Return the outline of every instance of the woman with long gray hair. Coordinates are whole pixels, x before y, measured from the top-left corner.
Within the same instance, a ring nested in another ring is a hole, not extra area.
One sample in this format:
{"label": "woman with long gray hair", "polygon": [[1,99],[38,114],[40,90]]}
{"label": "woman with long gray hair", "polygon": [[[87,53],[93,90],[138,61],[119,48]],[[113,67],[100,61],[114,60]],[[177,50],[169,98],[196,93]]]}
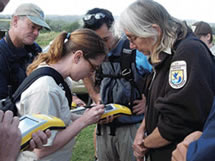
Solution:
{"label": "woman with long gray hair", "polygon": [[147,103],[146,116],[136,134],[133,146],[134,154],[138,161],[144,160],[144,157],[149,156],[151,161],[170,161],[172,152],[175,148],[178,142],[182,141],[186,135],[197,130],[202,130],[203,126],[211,108],[215,91],[215,66],[210,52],[206,46],[194,36],[191,30],[187,27],[185,23],[171,16],[163,6],[152,0],[140,0],[133,3],[121,14],[119,22],[121,28],[125,33],[130,41],[130,47],[137,49],[148,56],[153,67],[153,74],[148,76],[145,83],[145,89],[144,93],[147,99]]}

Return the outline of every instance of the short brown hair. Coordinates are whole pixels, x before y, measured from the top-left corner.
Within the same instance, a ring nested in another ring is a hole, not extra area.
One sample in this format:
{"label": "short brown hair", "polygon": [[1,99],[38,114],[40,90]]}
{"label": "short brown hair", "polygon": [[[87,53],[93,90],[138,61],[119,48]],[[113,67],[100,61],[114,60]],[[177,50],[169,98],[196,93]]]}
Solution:
{"label": "short brown hair", "polygon": [[203,21],[198,21],[200,22],[196,22],[196,23],[192,25],[197,27],[195,29],[194,31],[195,35],[200,38],[202,36],[207,36],[205,35],[209,34],[211,35],[210,44],[213,40],[213,34],[211,26],[207,23]]}

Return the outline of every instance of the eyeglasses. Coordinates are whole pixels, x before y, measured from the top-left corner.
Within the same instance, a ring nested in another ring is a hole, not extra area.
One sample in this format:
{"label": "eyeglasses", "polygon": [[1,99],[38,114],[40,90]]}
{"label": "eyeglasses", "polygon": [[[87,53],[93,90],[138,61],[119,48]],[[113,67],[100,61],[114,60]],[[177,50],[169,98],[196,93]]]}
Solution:
{"label": "eyeglasses", "polygon": [[90,65],[92,70],[92,72],[93,72],[99,69],[100,65],[95,65],[92,63],[91,62],[89,59],[86,59]]}
{"label": "eyeglasses", "polygon": [[132,43],[134,43],[134,41],[139,37],[132,35],[127,35],[127,39]]}
{"label": "eyeglasses", "polygon": [[98,20],[103,18],[106,16],[102,13],[97,13],[95,14],[88,14],[83,17],[83,20],[86,21],[91,20],[93,17]]}

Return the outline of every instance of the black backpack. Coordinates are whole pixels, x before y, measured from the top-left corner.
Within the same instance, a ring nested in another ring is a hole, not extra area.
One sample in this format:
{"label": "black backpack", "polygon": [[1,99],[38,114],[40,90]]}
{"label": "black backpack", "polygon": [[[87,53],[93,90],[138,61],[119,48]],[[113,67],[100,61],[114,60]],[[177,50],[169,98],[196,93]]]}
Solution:
{"label": "black backpack", "polygon": [[17,103],[20,99],[21,95],[34,81],[43,76],[51,76],[55,80],[57,84],[63,88],[64,91],[65,89],[66,96],[70,105],[72,101],[72,97],[71,92],[68,86],[61,75],[55,70],[53,68],[47,67],[42,67],[34,71],[27,77],[24,80],[18,88],[13,95],[10,95],[5,99],[0,100],[0,110],[4,111],[11,110],[14,114],[16,116],[18,115],[18,111],[16,105],[16,101]]}

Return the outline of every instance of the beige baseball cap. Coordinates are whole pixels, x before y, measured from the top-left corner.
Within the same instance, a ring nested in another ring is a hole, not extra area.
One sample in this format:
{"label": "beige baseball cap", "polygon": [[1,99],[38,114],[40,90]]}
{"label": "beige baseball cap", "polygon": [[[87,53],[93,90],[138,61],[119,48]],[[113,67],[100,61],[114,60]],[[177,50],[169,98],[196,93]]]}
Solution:
{"label": "beige baseball cap", "polygon": [[45,28],[45,29],[50,30],[51,30],[51,29],[47,23],[45,21],[45,17],[44,13],[41,8],[34,4],[30,3],[23,3],[25,4],[21,4],[15,11],[13,15],[14,16],[27,16],[33,23]]}

